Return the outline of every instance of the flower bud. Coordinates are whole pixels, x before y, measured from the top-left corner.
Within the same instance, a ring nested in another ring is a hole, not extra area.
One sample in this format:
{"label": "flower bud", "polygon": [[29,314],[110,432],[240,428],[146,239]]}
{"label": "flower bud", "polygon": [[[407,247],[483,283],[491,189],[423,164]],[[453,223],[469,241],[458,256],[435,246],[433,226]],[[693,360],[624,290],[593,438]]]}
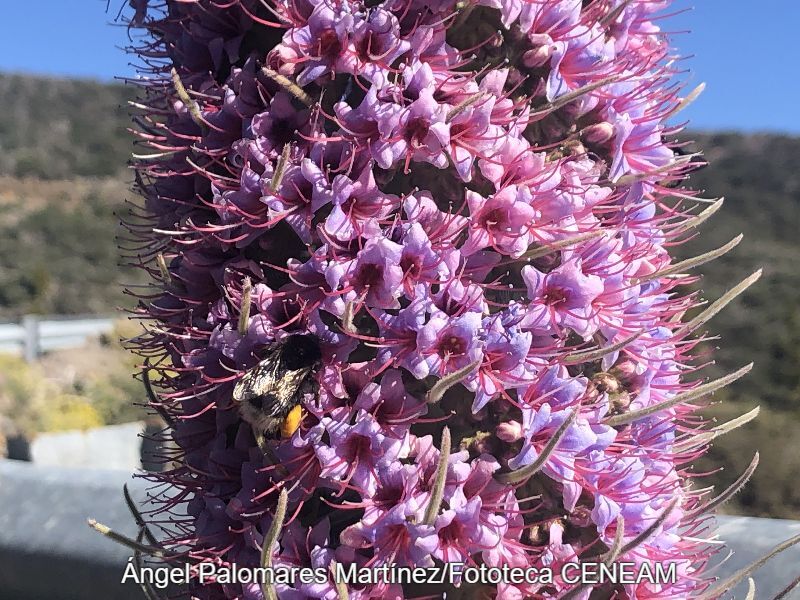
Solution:
{"label": "flower bud", "polygon": [[516,421],[507,421],[498,425],[496,429],[496,436],[504,442],[511,443],[518,441],[522,436],[522,427],[520,423]]}
{"label": "flower bud", "polygon": [[602,144],[610,140],[614,135],[614,126],[605,121],[588,126],[581,131],[581,137],[585,142],[593,144]]}
{"label": "flower bud", "polygon": [[529,68],[535,68],[543,66],[549,61],[552,54],[552,47],[547,44],[531,50],[526,51],[523,55],[522,63]]}

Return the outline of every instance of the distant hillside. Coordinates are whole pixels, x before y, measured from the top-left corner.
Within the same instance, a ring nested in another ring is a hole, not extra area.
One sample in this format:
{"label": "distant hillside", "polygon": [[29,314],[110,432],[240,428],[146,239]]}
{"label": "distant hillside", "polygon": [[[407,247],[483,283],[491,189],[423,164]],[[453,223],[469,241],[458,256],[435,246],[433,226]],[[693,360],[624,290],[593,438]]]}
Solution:
{"label": "distant hillside", "polygon": [[0,182],[0,318],[15,318],[26,312],[49,313],[108,313],[131,302],[121,291],[122,282],[131,283],[140,275],[131,269],[120,269],[115,239],[118,232],[117,217],[129,192],[124,180],[131,179],[125,168],[132,148],[127,103],[134,95],[133,87],[85,80],[60,79],[0,74]]}
{"label": "distant hillside", "polygon": [[55,79],[17,75],[0,75],[0,174],[47,179],[63,179],[78,176],[109,176],[117,174],[124,169],[131,150],[131,140],[128,132],[127,103],[135,94],[131,86],[104,84],[85,80]]}
{"label": "distant hillside", "polygon": [[702,148],[710,165],[694,174],[691,181],[694,188],[706,190],[704,197],[725,197],[725,205],[702,229],[699,236],[680,250],[682,256],[693,255],[722,245],[740,233],[745,233],[744,241],[728,255],[702,268],[704,279],[701,283],[706,298],[714,299],[760,266],[765,270],[762,279],[711,323],[710,330],[721,335],[720,348],[715,357],[721,369],[732,370],[751,360],[757,362],[753,375],[738,383],[736,389],[744,395],[756,397],[772,406],[800,410],[800,250],[800,138],[766,135],[714,134],[695,134],[696,148]]}
{"label": "distant hillside", "polygon": [[800,486],[795,485],[800,466],[800,138],[769,135],[711,134],[692,135],[711,165],[695,174],[692,180],[694,187],[706,190],[705,197],[726,197],[723,209],[703,226],[700,236],[679,250],[684,257],[722,245],[741,232],[746,239],[730,254],[700,269],[705,276],[700,283],[706,298],[714,300],[758,267],[765,270],[761,280],[708,324],[711,332],[720,336],[712,370],[721,375],[754,360],[754,369],[748,376],[713,397],[718,404],[708,413],[723,423],[760,404],[762,409],[758,420],[715,441],[709,455],[698,462],[696,472],[714,472],[703,484],[714,483],[720,490],[733,482],[746,469],[755,451],[760,451],[760,465],[748,486],[723,508],[728,513],[800,519]]}
{"label": "distant hillside", "polygon": [[122,294],[122,283],[133,283],[140,274],[130,268],[120,268],[115,236],[119,233],[117,213],[124,208],[123,203],[131,194],[120,178],[81,178],[47,181],[29,178],[23,179],[0,177],[0,318],[15,318],[24,313],[62,314],[113,313],[117,307],[130,305],[130,299]]}

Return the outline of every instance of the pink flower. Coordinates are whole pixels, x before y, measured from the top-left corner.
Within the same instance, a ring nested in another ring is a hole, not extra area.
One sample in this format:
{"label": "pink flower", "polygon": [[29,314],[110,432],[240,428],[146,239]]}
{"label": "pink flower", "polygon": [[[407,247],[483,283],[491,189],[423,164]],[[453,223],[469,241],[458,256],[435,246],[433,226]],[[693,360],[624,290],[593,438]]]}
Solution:
{"label": "pink flower", "polygon": [[487,199],[469,190],[465,193],[472,217],[472,224],[468,241],[461,249],[464,254],[470,254],[485,248],[492,248],[502,253],[515,257],[521,256],[530,244],[531,238],[530,226],[535,216],[535,211],[530,205],[530,192],[526,189],[510,185]]}
{"label": "pink flower", "polygon": [[[499,599],[611,597],[689,599],[706,589],[708,549],[699,537],[699,502],[685,463],[704,449],[694,404],[661,405],[698,384],[682,381],[696,345],[681,316],[697,304],[683,276],[658,276],[673,263],[669,251],[692,215],[692,202],[674,202],[661,182],[682,179],[688,166],[675,159],[664,121],[678,105],[674,61],[656,15],[669,1],[481,0],[465,9],[453,0],[270,0],[165,0],[162,6],[135,1],[131,26],[144,28],[143,71],[139,141],[153,156],[135,161],[145,220],[130,224],[140,267],[155,278],[136,310],[148,329],[135,340],[156,391],[150,402],[165,420],[175,462],[149,477],[155,484],[163,546],[192,562],[257,567],[268,555],[275,566],[319,568],[321,580],[274,583],[271,591],[281,600],[338,599],[330,567],[432,566],[436,561],[554,569],[600,555],[617,537],[634,544],[618,560],[677,564],[681,580],[664,584],[592,585],[579,589],[559,575],[549,584],[501,582],[487,590]],[[278,416],[280,432],[269,429],[233,399],[238,381],[278,359],[280,369],[261,379],[260,405]],[[209,582],[189,585],[185,594],[200,598],[264,600],[261,585]],[[350,600],[403,599],[423,595],[411,585],[346,584]],[[294,370],[279,352],[296,335],[319,349],[313,364]],[[452,591],[442,586],[423,591],[432,598]]]}
{"label": "pink flower", "polygon": [[522,274],[531,302],[523,326],[529,328],[552,330],[557,330],[562,327],[568,327],[587,340],[597,329],[598,324],[594,314],[593,302],[603,291],[603,282],[598,276],[584,275],[579,261],[575,260],[561,265],[549,273],[542,273],[532,266],[523,267]]}

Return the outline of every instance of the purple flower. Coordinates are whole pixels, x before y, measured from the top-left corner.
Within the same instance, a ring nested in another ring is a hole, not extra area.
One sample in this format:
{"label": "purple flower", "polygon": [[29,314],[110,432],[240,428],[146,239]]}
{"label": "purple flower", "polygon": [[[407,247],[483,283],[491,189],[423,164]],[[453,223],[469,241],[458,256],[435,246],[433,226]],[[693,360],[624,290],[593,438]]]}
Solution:
{"label": "purple flower", "polygon": [[592,303],[603,291],[603,282],[599,277],[583,274],[579,260],[563,264],[547,274],[538,271],[534,266],[523,267],[522,274],[531,302],[528,313],[523,324],[524,327],[557,331],[561,327],[568,327],[586,339],[598,328]]}
{"label": "purple flower", "polygon": [[365,169],[355,182],[345,175],[336,175],[331,185],[331,190],[328,194],[332,205],[331,211],[324,223],[324,229],[328,235],[340,241],[349,241],[363,235],[367,226],[371,221],[384,218],[395,210],[399,203],[399,199],[393,195],[383,194],[376,186],[371,168]]}
{"label": "purple flower", "polygon": [[[164,548],[192,562],[256,567],[270,551],[273,564],[290,568],[429,566],[438,561],[553,570],[597,556],[617,538],[638,544],[618,559],[643,564],[675,563],[681,580],[656,586],[644,581],[615,588],[596,583],[579,590],[559,576],[552,584],[500,583],[485,591],[507,600],[562,596],[686,599],[706,591],[709,550],[697,536],[705,520],[685,462],[706,445],[695,404],[659,405],[696,384],[682,381],[697,342],[681,317],[697,304],[684,275],[658,276],[674,262],[669,252],[695,216],[691,202],[675,203],[663,181],[682,180],[690,165],[677,160],[667,140],[679,129],[663,123],[680,103],[669,41],[654,15],[670,2],[478,0],[475,11],[448,0],[294,0],[214,2],[164,0],[161,4],[134,1],[130,26],[145,30],[141,39],[139,142],[151,150],[135,163],[144,219],[129,225],[140,268],[155,277],[136,309],[147,329],[131,343],[143,355],[174,452],[164,471],[145,475],[154,485]],[[320,350],[312,366],[288,370],[278,389],[262,395],[262,409],[292,416],[271,429],[232,399],[239,381],[298,334]],[[341,594],[330,575],[315,582],[274,583],[272,591],[282,600],[337,599]],[[190,583],[187,597],[264,599],[261,585]],[[404,600],[421,594],[409,585],[347,584],[350,600]],[[277,540],[264,548],[276,524]]]}
{"label": "purple flower", "polygon": [[414,290],[419,283],[428,284],[445,281],[454,274],[460,263],[460,253],[456,250],[434,250],[431,242],[420,223],[413,223],[404,233],[401,244],[403,249],[400,264],[403,271],[403,284],[407,297],[414,298]]}
{"label": "purple flower", "polygon": [[371,238],[357,255],[355,259],[340,264],[337,269],[331,271],[329,282],[335,290],[340,285],[345,286],[347,296],[365,300],[369,304],[377,308],[396,308],[400,305],[396,300],[401,291],[400,286],[403,276],[403,272],[400,263],[402,256],[402,246],[383,238]]}
{"label": "purple flower", "polygon": [[302,69],[297,77],[298,84],[303,86],[338,68],[347,69],[348,39],[355,22],[355,16],[345,9],[349,4],[342,4],[338,11],[329,2],[321,2],[316,5],[305,26],[287,31],[284,37],[285,49],[277,49],[285,60],[290,57],[300,65]]}
{"label": "purple flower", "polygon": [[530,193],[527,189],[510,186],[486,199],[471,191],[466,191],[466,197],[472,218],[468,241],[461,249],[464,254],[471,254],[484,248],[492,248],[499,252],[515,257],[521,256],[530,244],[531,238],[530,224],[534,221],[535,211],[530,205]]}
{"label": "purple flower", "polygon": [[482,358],[482,345],[479,334],[482,325],[480,313],[468,312],[456,318],[451,318],[446,314],[436,311],[431,316],[427,322],[419,331],[417,335],[417,349],[428,367],[428,372],[441,377],[451,372],[462,368]]}
{"label": "purple flower", "polygon": [[354,404],[354,408],[371,414],[382,427],[395,433],[397,437],[402,437],[409,425],[416,419],[427,412],[426,404],[408,393],[403,382],[401,373],[397,370],[388,370],[382,377],[380,384],[368,383],[361,392]]}
{"label": "purple flower", "polygon": [[263,154],[276,156],[280,154],[285,143],[295,142],[298,132],[307,132],[309,115],[307,110],[298,110],[293,107],[290,94],[280,92],[272,99],[267,110],[254,116],[250,126],[254,136],[256,148]]}
{"label": "purple flower", "polygon": [[533,340],[532,333],[522,331],[515,327],[508,327],[504,321],[506,315],[498,314],[484,321],[485,336],[484,359],[478,378],[478,386],[471,410],[476,413],[495,397],[507,390],[522,388],[530,384],[535,375],[535,370],[527,357]]}
{"label": "purple flower", "polygon": [[312,220],[314,213],[327,203],[328,199],[324,193],[325,181],[324,173],[311,161],[305,158],[300,166],[290,164],[286,169],[279,188],[274,192],[265,185],[266,190],[262,200],[269,208],[268,215],[272,223],[284,220],[294,231],[303,243],[308,243],[312,242]]}
{"label": "purple flower", "polygon": [[316,446],[315,451],[322,467],[320,476],[348,487],[353,487],[370,496],[375,493],[377,483],[375,472],[402,457],[404,451],[405,439],[386,435],[378,422],[368,413],[361,410],[357,413],[353,424],[339,419],[349,416],[349,411],[343,408],[333,411],[334,418],[324,417],[320,423],[330,440],[328,444],[321,443]]}
{"label": "purple flower", "polygon": [[420,89],[418,98],[400,111],[385,111],[378,118],[378,129],[382,139],[374,145],[375,160],[383,168],[390,168],[396,162],[404,158],[406,169],[412,160],[428,162],[442,169],[447,165],[447,156],[445,151],[450,142],[450,128],[446,120],[448,110],[447,106],[437,103],[430,88]]}
{"label": "purple flower", "polygon": [[417,336],[427,320],[427,310],[428,298],[424,296],[418,296],[406,308],[399,310],[397,315],[376,311],[376,315],[382,344],[378,352],[378,358],[382,364],[388,364],[391,360],[395,364],[404,368],[418,379],[424,379],[430,372],[428,364],[417,350]]}
{"label": "purple flower", "polygon": [[618,113],[614,110],[610,111],[610,120],[614,128],[614,149],[613,160],[610,170],[610,178],[615,181],[624,174],[639,174],[646,173],[670,163],[673,159],[673,152],[661,144],[662,131],[659,122],[647,116],[642,107],[637,107],[631,112]]}
{"label": "purple flower", "polygon": [[351,38],[355,53],[359,60],[353,74],[366,76],[375,86],[382,86],[387,82],[387,78],[391,71],[391,67],[399,58],[410,50],[411,44],[408,40],[401,37],[399,19],[392,13],[379,7],[369,12],[366,20],[360,21],[354,26]]}
{"label": "purple flower", "polygon": [[347,545],[355,547],[374,547],[377,556],[389,564],[427,566],[434,565],[431,556],[439,543],[433,526],[420,524],[422,514],[420,508],[412,503],[401,503],[367,521],[362,521],[344,531],[341,536]]}

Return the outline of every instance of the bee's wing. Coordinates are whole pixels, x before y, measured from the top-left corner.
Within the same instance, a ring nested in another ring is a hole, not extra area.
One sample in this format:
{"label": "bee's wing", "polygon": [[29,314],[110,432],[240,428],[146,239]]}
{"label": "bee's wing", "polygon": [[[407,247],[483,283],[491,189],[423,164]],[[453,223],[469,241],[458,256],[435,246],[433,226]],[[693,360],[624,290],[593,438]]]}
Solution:
{"label": "bee's wing", "polygon": [[275,416],[283,415],[289,410],[302,401],[302,391],[313,368],[307,368],[283,372],[279,377],[275,379],[267,394],[271,401],[268,407],[266,404],[264,408],[265,413]]}
{"label": "bee's wing", "polygon": [[276,377],[276,373],[279,363],[279,356],[276,354],[270,354],[256,366],[244,374],[239,380],[234,388],[232,396],[234,401],[238,402],[242,402],[254,397],[264,395],[270,391],[274,384]]}

